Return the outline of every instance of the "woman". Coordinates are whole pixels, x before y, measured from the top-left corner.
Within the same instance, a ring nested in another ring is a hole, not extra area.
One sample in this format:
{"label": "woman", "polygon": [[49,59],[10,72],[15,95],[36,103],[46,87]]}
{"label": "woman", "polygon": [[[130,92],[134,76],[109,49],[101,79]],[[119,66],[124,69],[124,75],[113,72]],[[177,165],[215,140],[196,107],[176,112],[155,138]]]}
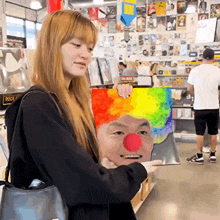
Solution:
{"label": "woman", "polygon": [[[134,163],[127,166],[120,166],[114,169],[107,169],[98,163],[98,143],[92,113],[90,109],[90,97],[87,79],[85,74],[92,57],[92,52],[97,40],[97,32],[93,23],[78,12],[70,11],[57,11],[47,17],[44,22],[39,37],[34,66],[34,73],[32,79],[34,86],[29,90],[33,91],[23,99],[17,99],[8,109],[6,113],[6,124],[8,128],[8,136],[9,146],[13,149],[11,161],[11,181],[16,187],[28,188],[33,179],[39,179],[46,183],[57,186],[68,208],[69,220],[81,220],[136,219],[133,211],[130,202],[139,189],[141,183],[149,173],[153,172],[161,161]],[[53,95],[63,111],[63,117],[59,112],[49,93]],[[108,167],[115,166],[106,157],[104,163]]]}
{"label": "woman", "polygon": [[157,76],[159,65],[158,63],[153,63],[152,65],[151,63],[150,72],[151,77],[152,75],[153,87],[159,87],[160,86],[159,81]]}

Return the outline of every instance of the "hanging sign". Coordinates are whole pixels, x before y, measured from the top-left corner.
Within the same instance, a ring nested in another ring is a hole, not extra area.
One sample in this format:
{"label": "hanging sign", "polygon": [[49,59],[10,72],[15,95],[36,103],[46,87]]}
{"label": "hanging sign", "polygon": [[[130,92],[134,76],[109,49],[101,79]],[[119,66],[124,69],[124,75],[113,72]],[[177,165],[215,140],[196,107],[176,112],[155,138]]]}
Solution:
{"label": "hanging sign", "polygon": [[47,0],[47,8],[48,14],[50,14],[54,12],[62,9],[63,7],[63,1],[61,0]]}
{"label": "hanging sign", "polygon": [[121,20],[125,25],[125,26],[129,26],[133,20],[136,16],[137,12],[137,0],[118,0],[117,3],[117,21],[119,26]]}

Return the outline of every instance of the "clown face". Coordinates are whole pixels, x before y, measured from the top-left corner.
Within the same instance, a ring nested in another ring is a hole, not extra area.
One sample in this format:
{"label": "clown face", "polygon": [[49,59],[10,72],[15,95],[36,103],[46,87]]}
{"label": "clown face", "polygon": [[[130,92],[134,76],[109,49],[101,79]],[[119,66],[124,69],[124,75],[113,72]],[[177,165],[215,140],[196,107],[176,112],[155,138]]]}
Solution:
{"label": "clown face", "polygon": [[102,158],[107,157],[113,162],[117,165],[125,165],[129,164],[133,162],[140,162],[147,161],[151,159],[151,152],[153,149],[153,139],[151,136],[150,126],[148,121],[145,119],[138,119],[128,115],[126,115],[118,119],[109,123],[101,125],[98,130],[98,138],[100,146],[100,154]]}

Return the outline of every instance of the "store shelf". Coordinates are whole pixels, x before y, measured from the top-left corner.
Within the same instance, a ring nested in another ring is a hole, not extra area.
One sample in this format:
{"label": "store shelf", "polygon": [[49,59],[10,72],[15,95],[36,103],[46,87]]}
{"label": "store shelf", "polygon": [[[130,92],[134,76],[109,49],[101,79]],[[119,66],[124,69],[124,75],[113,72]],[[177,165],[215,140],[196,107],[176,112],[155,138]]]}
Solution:
{"label": "store shelf", "polygon": [[193,106],[189,106],[177,105],[173,105],[172,108],[193,108]]}
{"label": "store shelf", "polygon": [[186,75],[180,75],[176,74],[178,75],[157,75],[157,77],[188,77],[189,75],[184,74]]}
{"label": "store shelf", "polygon": [[144,200],[141,201],[133,208],[135,213],[137,213],[137,212],[145,201],[152,190],[156,184],[156,182],[151,182],[151,185],[150,190],[147,195],[144,199]]}
{"label": "store shelf", "polygon": [[177,120],[194,120],[194,118],[181,117],[179,118],[175,117],[172,119]]}

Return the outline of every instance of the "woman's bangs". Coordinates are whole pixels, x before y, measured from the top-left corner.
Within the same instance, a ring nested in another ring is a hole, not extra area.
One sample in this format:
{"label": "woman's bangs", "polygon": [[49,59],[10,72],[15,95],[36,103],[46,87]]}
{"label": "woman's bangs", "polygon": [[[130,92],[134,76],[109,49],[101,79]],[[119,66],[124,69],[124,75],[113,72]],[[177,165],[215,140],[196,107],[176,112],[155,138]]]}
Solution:
{"label": "woman's bangs", "polygon": [[80,24],[76,30],[75,29],[73,36],[74,34],[74,38],[77,38],[81,40],[87,44],[87,45],[92,43],[95,47],[95,45],[97,41],[97,35],[95,26],[89,21],[90,22],[81,22],[81,26]]}

